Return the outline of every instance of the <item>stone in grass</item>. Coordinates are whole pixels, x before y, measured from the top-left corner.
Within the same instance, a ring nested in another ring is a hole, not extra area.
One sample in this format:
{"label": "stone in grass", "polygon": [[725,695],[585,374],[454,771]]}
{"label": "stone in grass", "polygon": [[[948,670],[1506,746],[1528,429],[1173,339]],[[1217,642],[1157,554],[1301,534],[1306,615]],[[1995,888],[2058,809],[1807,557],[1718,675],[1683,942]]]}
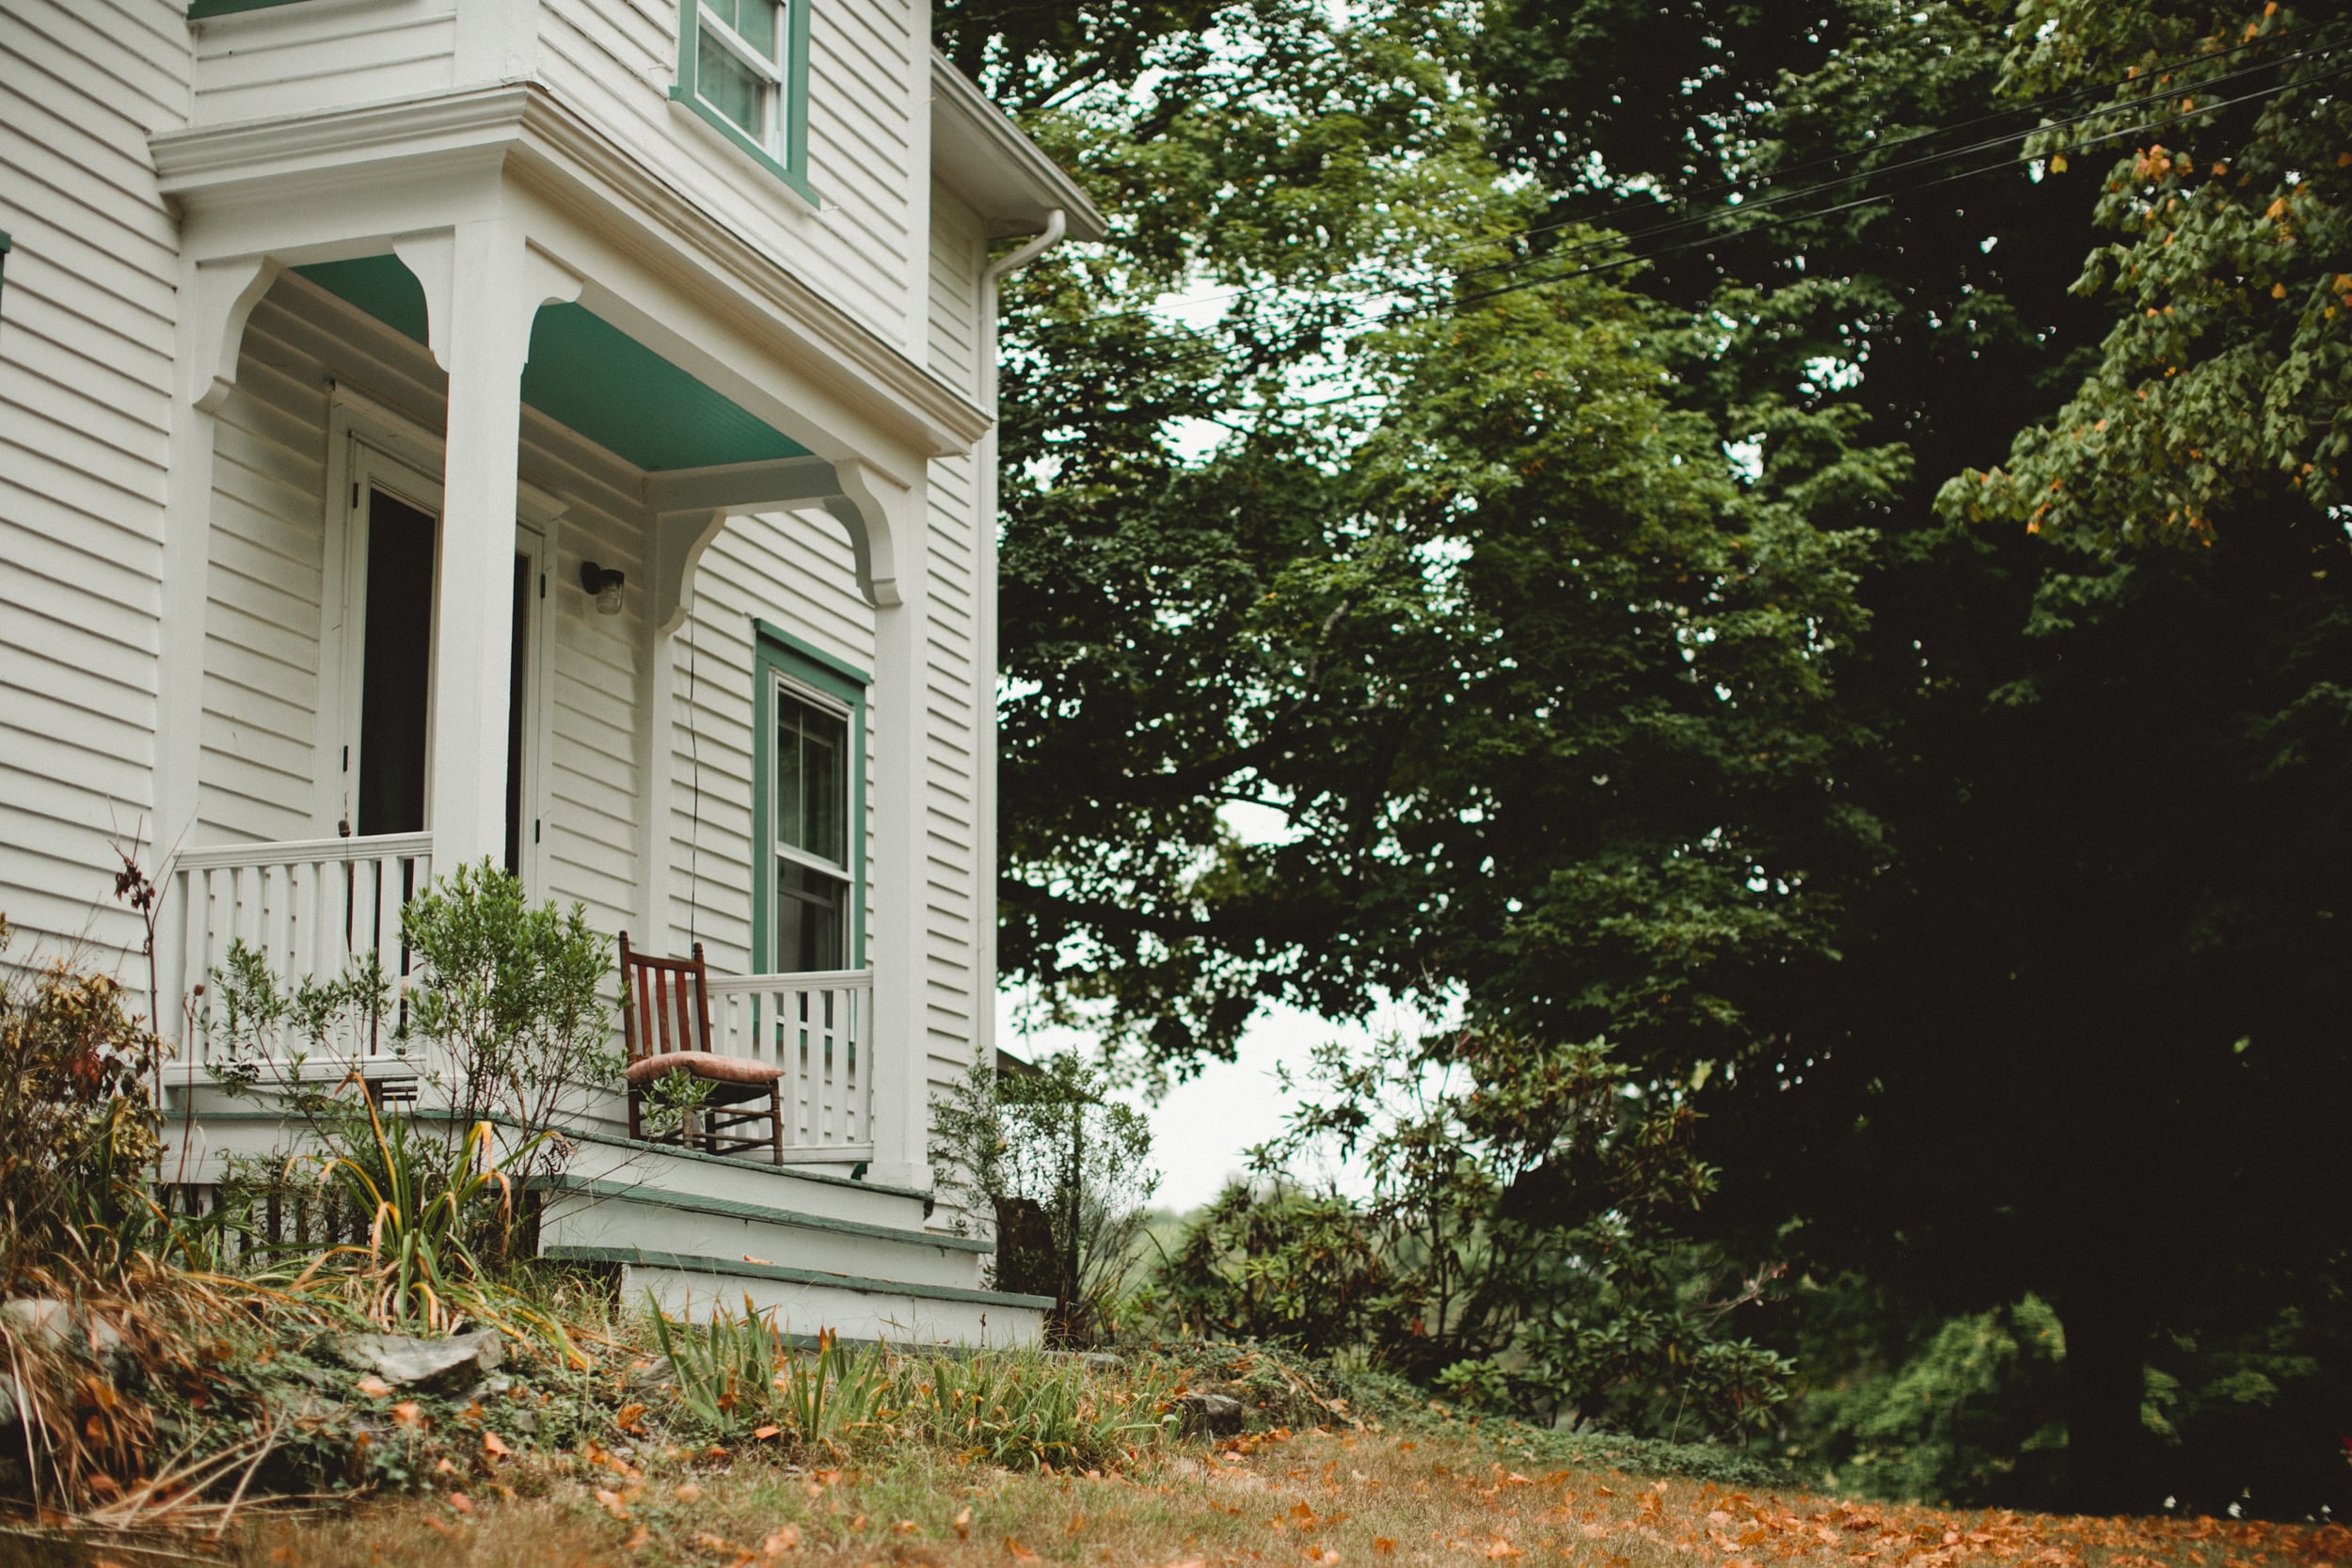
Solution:
{"label": "stone in grass", "polygon": [[493,1328],[434,1340],[383,1333],[346,1334],[329,1341],[326,1350],[339,1361],[362,1371],[371,1372],[394,1387],[456,1386],[473,1383],[504,1362],[503,1338]]}
{"label": "stone in grass", "polygon": [[1245,1423],[1246,1408],[1240,1401],[1229,1395],[1204,1390],[1195,1390],[1177,1399],[1173,1406],[1183,1415],[1184,1429],[1189,1433],[1228,1433],[1240,1431]]}
{"label": "stone in grass", "polygon": [[30,1343],[60,1351],[78,1338],[111,1377],[126,1371],[132,1359],[131,1350],[119,1328],[104,1317],[94,1313],[80,1316],[66,1300],[41,1297],[22,1297],[0,1304],[0,1329]]}

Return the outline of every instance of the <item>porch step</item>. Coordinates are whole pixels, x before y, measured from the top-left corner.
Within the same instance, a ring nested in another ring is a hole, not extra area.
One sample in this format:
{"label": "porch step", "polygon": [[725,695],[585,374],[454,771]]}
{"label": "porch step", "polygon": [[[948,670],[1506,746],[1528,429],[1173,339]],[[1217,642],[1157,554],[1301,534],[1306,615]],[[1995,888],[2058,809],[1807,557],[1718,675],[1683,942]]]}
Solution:
{"label": "porch step", "polygon": [[653,1190],[673,1196],[762,1206],[816,1217],[919,1232],[932,1209],[931,1194],[794,1166],[777,1166],[755,1158],[713,1155],[675,1146],[650,1144],[610,1133],[566,1130],[579,1150],[569,1164],[572,1174],[583,1179]]}
{"label": "porch step", "polygon": [[554,1260],[621,1264],[621,1299],[633,1304],[650,1295],[666,1315],[691,1321],[707,1319],[717,1309],[740,1311],[747,1297],[754,1312],[771,1313],[779,1329],[801,1336],[830,1328],[846,1339],[877,1339],[898,1344],[1028,1345],[1038,1343],[1053,1298],[964,1288],[912,1284],[873,1277],[631,1246],[543,1245],[542,1255]]}
{"label": "porch step", "polygon": [[[931,1209],[930,1196],[916,1190],[850,1180],[848,1176],[639,1142],[596,1130],[566,1129],[577,1149],[568,1166],[571,1177],[687,1198],[742,1204],[823,1219],[920,1234]],[[226,1100],[218,1105],[198,1101],[191,1115],[176,1113],[163,1126],[164,1167],[175,1180],[207,1183],[220,1180],[226,1157],[282,1155],[308,1142],[302,1118],[280,1110]],[[446,1113],[431,1109],[411,1113],[428,1120],[446,1117]]]}
{"label": "porch step", "polygon": [[766,1262],[829,1275],[881,1278],[919,1287],[977,1288],[981,1282],[980,1259],[990,1245],[974,1239],[823,1215],[770,1204],[690,1195],[653,1182],[601,1180],[568,1174],[537,1180],[533,1185],[547,1195],[540,1220],[541,1248],[550,1256],[556,1248],[639,1248],[664,1253]]}

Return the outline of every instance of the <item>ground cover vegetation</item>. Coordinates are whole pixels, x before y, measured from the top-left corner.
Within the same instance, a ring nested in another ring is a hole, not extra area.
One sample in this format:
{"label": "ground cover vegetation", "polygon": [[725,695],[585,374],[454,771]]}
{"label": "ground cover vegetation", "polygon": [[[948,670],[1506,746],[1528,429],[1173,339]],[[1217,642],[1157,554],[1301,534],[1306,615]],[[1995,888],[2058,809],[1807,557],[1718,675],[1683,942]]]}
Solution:
{"label": "ground cover vegetation", "polygon": [[[1688,1345],[1750,1343],[1796,1370],[1751,1436],[1861,1492],[1990,1503],[2298,1513],[2351,1505],[2341,1433],[2352,1389],[2339,1146],[2352,1078],[2342,1029],[2352,666],[2344,513],[2352,24],[2323,6],[1987,0],[1510,4],[1031,6],[946,0],[942,41],[1086,180],[1113,220],[1108,245],[1059,250],[1010,287],[1006,388],[1004,954],[1009,969],[1144,1077],[1226,1053],[1263,1001],[1356,1019],[1387,995],[1469,1022],[1476,1062],[1438,1024],[1340,1081],[1308,1131],[1389,1148],[1397,1163],[1369,1208],[1269,1175],[1207,1218],[1188,1311],[1333,1348],[1529,1416],[1576,1410],[1661,1435],[1676,1379],[1627,1373],[1599,1406],[1524,1323],[1391,1309],[1474,1267],[1500,1286],[1542,1277],[1566,1311],[1557,1345],[1607,1331],[1634,1278]],[[1650,1209],[1635,1271],[1593,1245],[1614,1212],[1570,1178],[1591,1147],[1534,1111],[1509,1132],[1420,1120],[1391,1091],[1452,1072],[1460,1114],[1534,1106],[1564,1052],[1605,1049],[1704,1174],[1704,1208]],[[1416,1176],[1416,1141],[1439,1125],[1460,1165]],[[1442,1189],[1454,1250],[1431,1247],[1425,1196]]]}

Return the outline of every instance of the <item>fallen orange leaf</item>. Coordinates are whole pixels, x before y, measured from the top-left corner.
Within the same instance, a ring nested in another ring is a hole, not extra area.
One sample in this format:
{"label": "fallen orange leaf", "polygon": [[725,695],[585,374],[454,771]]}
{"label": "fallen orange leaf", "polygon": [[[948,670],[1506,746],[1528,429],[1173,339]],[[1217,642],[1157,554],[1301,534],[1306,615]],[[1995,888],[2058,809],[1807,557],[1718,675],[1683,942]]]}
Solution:
{"label": "fallen orange leaf", "polygon": [[771,1559],[798,1549],[801,1544],[801,1530],[796,1525],[787,1524],[769,1536],[762,1544],[762,1555]]}
{"label": "fallen orange leaf", "polygon": [[384,1398],[393,1393],[392,1387],[379,1377],[372,1373],[361,1378],[356,1386],[358,1391],[373,1398]]}
{"label": "fallen orange leaf", "polygon": [[494,1433],[485,1432],[483,1445],[485,1454],[494,1457],[511,1457],[511,1449]]}
{"label": "fallen orange leaf", "polygon": [[624,1544],[625,1549],[633,1552],[640,1550],[649,1542],[651,1533],[649,1527],[640,1524],[631,1533]]}
{"label": "fallen orange leaf", "polygon": [[778,1425],[770,1424],[757,1427],[753,1433],[755,1439],[762,1441],[771,1439],[780,1433],[781,1429]]}
{"label": "fallen orange leaf", "polygon": [[646,1405],[633,1402],[623,1406],[613,1416],[614,1424],[623,1432],[635,1432],[646,1412]]}
{"label": "fallen orange leaf", "polygon": [[1397,1543],[1394,1538],[1375,1537],[1373,1543],[1374,1549],[1376,1553],[1391,1554],[1396,1550]]}
{"label": "fallen orange leaf", "polygon": [[411,1401],[399,1403],[393,1407],[392,1414],[395,1422],[402,1425],[420,1428],[425,1423],[421,1407],[418,1402]]}
{"label": "fallen orange leaf", "polygon": [[971,1509],[967,1505],[956,1514],[951,1522],[960,1539],[968,1539],[970,1531]]}
{"label": "fallen orange leaf", "polygon": [[1041,1560],[1041,1555],[1022,1545],[1014,1537],[1004,1537],[1003,1544],[1006,1550],[1017,1562],[1036,1562]]}
{"label": "fallen orange leaf", "polygon": [[471,1498],[462,1492],[453,1492],[447,1497],[450,1504],[458,1513],[469,1515],[474,1512],[475,1506]]}
{"label": "fallen orange leaf", "polygon": [[698,1499],[702,1495],[702,1488],[696,1483],[691,1481],[678,1484],[675,1489],[674,1495],[676,1500],[682,1503],[691,1503]]}
{"label": "fallen orange leaf", "polygon": [[596,1501],[616,1520],[626,1520],[628,1516],[626,1506],[618,1494],[607,1489],[599,1488],[595,1493]]}

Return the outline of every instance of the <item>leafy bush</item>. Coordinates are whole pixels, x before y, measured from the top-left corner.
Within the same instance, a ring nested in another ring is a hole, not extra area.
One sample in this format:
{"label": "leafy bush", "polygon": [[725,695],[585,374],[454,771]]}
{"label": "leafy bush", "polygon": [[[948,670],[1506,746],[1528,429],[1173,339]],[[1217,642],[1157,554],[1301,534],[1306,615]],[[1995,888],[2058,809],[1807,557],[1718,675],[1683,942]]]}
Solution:
{"label": "leafy bush", "polygon": [[405,1019],[393,1013],[391,988],[374,953],[364,954],[344,975],[286,983],[271,970],[264,956],[237,940],[211,978],[220,1005],[227,1060],[213,1067],[215,1078],[233,1093],[265,1087],[308,1119],[322,1140],[362,1162],[373,1135],[347,1096],[305,1078],[302,1064],[342,1043],[382,1037],[389,1021],[397,1050],[417,1055],[421,1075],[443,1092],[457,1134],[500,1117],[524,1131],[502,1159],[507,1166],[559,1167],[569,1147],[552,1132],[594,1091],[617,1080],[623,1063],[612,1043],[611,1012],[598,992],[612,967],[604,941],[587,925],[582,907],[528,906],[517,879],[485,862],[460,869],[417,895],[402,912],[403,941],[419,962],[418,983],[405,997]]}
{"label": "leafy bush", "polygon": [[1808,1391],[1799,1411],[1803,1456],[1849,1494],[1890,1500],[1947,1500],[1966,1505],[2016,1500],[2054,1501],[2065,1449],[2064,1426],[2054,1418],[2065,1337],[2054,1312],[2030,1293],[2012,1306],[1947,1318],[1898,1367],[1860,1367],[1839,1384]]}
{"label": "leafy bush", "polygon": [[1232,1190],[1197,1224],[1161,1273],[1163,1295],[1180,1323],[1213,1332],[1250,1334],[1320,1351],[1350,1352],[1465,1404],[1551,1423],[1662,1437],[1740,1437],[1758,1429],[1786,1396],[1792,1365],[1775,1353],[1725,1332],[1730,1313],[1763,1295],[1764,1275],[1722,1294],[1723,1259],[1677,1236],[1675,1222],[1711,1191],[1715,1174],[1688,1148],[1696,1112],[1680,1087],[1640,1085],[1601,1041],[1564,1045],[1470,1029],[1409,1047],[1394,1040],[1359,1063],[1334,1047],[1318,1053],[1314,1075],[1323,1096],[1300,1108],[1285,1136],[1259,1153],[1262,1167],[1278,1174],[1313,1151],[1354,1156],[1372,1182],[1364,1202],[1278,1182],[1260,1194]]}
{"label": "leafy bush", "polygon": [[[403,939],[421,962],[423,981],[411,999],[410,1032],[434,1045],[447,1072],[453,1112],[468,1128],[499,1114],[533,1132],[552,1128],[590,1092],[617,1081],[623,1065],[612,1042],[610,1013],[599,992],[612,967],[607,942],[591,928],[579,903],[564,914],[552,904],[528,906],[519,882],[486,861],[459,869],[411,901],[402,913]],[[559,1163],[563,1149],[551,1140],[542,1145],[545,1164]]]}
{"label": "leafy bush", "polygon": [[1312,1357],[1327,1356],[1359,1344],[1371,1303],[1390,1285],[1388,1271],[1356,1205],[1335,1195],[1312,1193],[1279,1183],[1261,1189],[1235,1180],[1189,1224],[1174,1256],[1162,1261],[1156,1302],[1175,1332],[1226,1339],[1279,1341]]}
{"label": "leafy bush", "polygon": [[128,993],[116,980],[57,962],[31,971],[6,964],[8,927],[0,916],[0,1283],[70,1258],[76,1266],[109,1274],[124,1264],[162,1219],[144,1191],[159,1144],[160,1121],[151,1086],[159,1051],[154,1034],[130,1012]]}
{"label": "leafy bush", "polygon": [[1105,1102],[1101,1076],[1070,1053],[1024,1073],[999,1073],[978,1063],[952,1094],[933,1098],[931,1158],[942,1186],[968,1211],[993,1217],[997,1249],[990,1278],[996,1288],[1055,1296],[1048,1334],[1064,1345],[1096,1344],[1112,1338],[1145,1210],[1159,1179],[1150,1166],[1151,1134],[1148,1120],[1133,1108]]}

